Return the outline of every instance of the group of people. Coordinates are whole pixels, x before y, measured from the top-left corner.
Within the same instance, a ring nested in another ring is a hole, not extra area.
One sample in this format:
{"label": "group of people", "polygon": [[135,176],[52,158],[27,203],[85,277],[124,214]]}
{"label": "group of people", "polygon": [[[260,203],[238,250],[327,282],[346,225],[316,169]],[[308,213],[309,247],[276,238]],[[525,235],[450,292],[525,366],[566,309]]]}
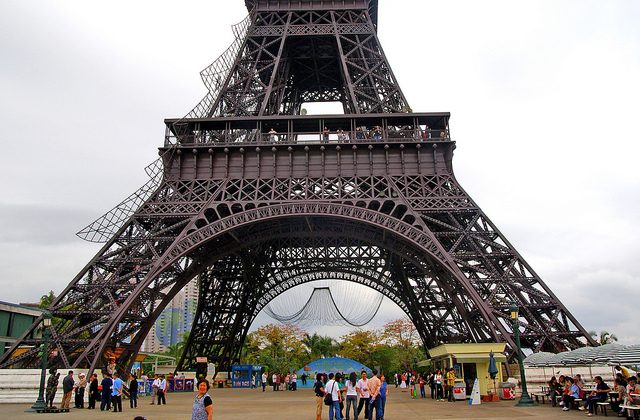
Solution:
{"label": "group of people", "polygon": [[[316,420],[321,420],[323,404],[328,406],[330,420],[350,420],[350,414],[353,413],[353,419],[357,420],[364,410],[364,419],[373,420],[374,409],[376,414],[375,420],[384,420],[384,413],[388,391],[386,379],[383,374],[378,374],[377,370],[373,369],[371,378],[367,378],[367,373],[362,371],[359,378],[355,372],[351,372],[347,379],[342,373],[317,374],[313,389],[316,399]],[[343,416],[343,411],[346,407],[346,416]]]}
{"label": "group of people", "polygon": [[443,371],[439,369],[426,373],[418,374],[415,372],[394,373],[394,382],[396,387],[400,387],[402,392],[409,391],[412,398],[418,398],[418,389],[420,394],[420,398],[426,398],[426,387],[430,387],[430,393],[431,399],[435,399],[438,401],[445,401],[445,397],[449,402],[454,402],[454,387],[456,379],[455,369],[448,367]]}
{"label": "group of people", "polygon": [[[87,379],[85,373],[80,373],[75,380],[74,373],[71,369],[62,380],[63,395],[60,407],[62,409],[70,409],[71,399],[74,398],[74,408],[85,408],[85,393],[88,393],[88,409],[95,409],[97,401],[101,411],[107,411],[122,412],[122,401],[124,396],[128,397],[130,409],[138,408],[138,381],[136,375],[130,374],[123,376],[116,372],[104,371],[102,380],[98,380],[98,374],[94,373]],[[166,404],[166,393],[169,389],[165,376],[156,374],[152,386],[152,400],[151,404],[155,404],[157,398],[157,405]],[[50,369],[46,389],[46,404],[52,408],[58,386],[60,374],[56,369]]]}
{"label": "group of people", "polygon": [[[592,416],[596,411],[598,403],[606,403],[609,398],[609,403],[613,411],[617,412],[619,417],[627,417],[631,415],[623,406],[640,404],[640,387],[636,376],[631,376],[625,367],[615,366],[617,372],[613,380],[613,389],[599,376],[593,377],[595,385],[592,389],[586,389],[585,384],[580,374],[572,376],[560,375],[557,379],[554,375],[548,383],[548,395],[555,406],[556,399],[560,399],[559,405],[563,407],[562,411],[569,411],[576,405],[579,410],[586,411],[588,416]],[[577,403],[582,399],[582,404]]]}
{"label": "group of people", "polygon": [[[298,378],[296,372],[291,373],[282,374],[280,373],[273,373],[271,376],[271,383],[274,391],[282,391],[286,390],[291,391],[297,391],[297,380]],[[261,375],[262,388],[263,392],[265,392],[269,377],[266,371]],[[303,375],[303,384],[307,383],[306,382],[306,375]],[[255,383],[255,378],[253,378],[252,382]]]}

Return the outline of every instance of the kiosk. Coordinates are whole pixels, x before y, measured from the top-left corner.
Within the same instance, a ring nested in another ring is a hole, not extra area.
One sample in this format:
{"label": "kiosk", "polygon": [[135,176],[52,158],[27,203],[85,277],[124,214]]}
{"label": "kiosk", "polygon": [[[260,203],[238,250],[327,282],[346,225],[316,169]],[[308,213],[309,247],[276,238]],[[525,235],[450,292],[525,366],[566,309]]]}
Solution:
{"label": "kiosk", "polygon": [[[465,394],[470,396],[475,378],[479,379],[480,395],[488,395],[489,390],[496,395],[499,385],[502,381],[502,363],[506,363],[504,352],[506,344],[502,343],[475,343],[471,344],[444,344],[428,350],[430,357],[431,370],[442,369],[453,367],[456,375],[456,383],[454,389],[454,397],[461,398],[463,394],[461,388],[465,388]],[[494,381],[488,373],[490,355],[493,351],[498,373]]]}
{"label": "kiosk", "polygon": [[[232,388],[247,388],[256,387],[258,382],[260,381],[262,368],[260,365],[232,365]],[[255,384],[252,380],[254,374],[256,378]]]}

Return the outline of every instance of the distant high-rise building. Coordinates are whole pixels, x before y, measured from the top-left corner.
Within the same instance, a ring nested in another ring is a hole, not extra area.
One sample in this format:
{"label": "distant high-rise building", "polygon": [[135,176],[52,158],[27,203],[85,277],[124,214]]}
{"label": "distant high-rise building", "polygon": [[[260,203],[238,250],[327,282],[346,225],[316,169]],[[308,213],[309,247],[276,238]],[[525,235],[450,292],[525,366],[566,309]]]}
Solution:
{"label": "distant high-rise building", "polygon": [[184,287],[172,300],[162,312],[155,323],[154,327],[150,332],[144,342],[143,347],[143,351],[150,353],[157,353],[165,351],[170,346],[176,344],[181,341],[183,335],[191,329],[194,320],[198,299],[198,280],[196,277]]}

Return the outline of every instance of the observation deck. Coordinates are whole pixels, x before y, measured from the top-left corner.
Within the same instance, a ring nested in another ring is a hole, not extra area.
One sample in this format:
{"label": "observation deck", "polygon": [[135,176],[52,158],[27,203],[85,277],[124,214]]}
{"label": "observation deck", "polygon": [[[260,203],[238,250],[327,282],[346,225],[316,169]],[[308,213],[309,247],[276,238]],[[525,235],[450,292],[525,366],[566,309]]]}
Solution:
{"label": "observation deck", "polygon": [[380,114],[268,116],[262,117],[225,117],[194,119],[167,119],[165,146],[161,151],[165,165],[166,176],[173,179],[233,179],[292,177],[324,177],[329,175],[354,177],[367,176],[393,176],[452,173],[452,158],[455,147],[449,132],[449,113],[386,113]]}
{"label": "observation deck", "polygon": [[378,0],[245,0],[245,4],[249,12],[253,10],[260,11],[288,11],[293,10],[298,11],[341,10],[349,10],[368,9],[372,21],[377,27],[378,15]]}
{"label": "observation deck", "polygon": [[165,119],[166,126],[165,147],[180,146],[236,146],[261,144],[286,145],[303,144],[388,142],[393,143],[436,141],[450,141],[449,124],[450,113],[402,113],[392,114],[379,114],[337,115],[288,115],[255,117],[226,117],[191,119]]}

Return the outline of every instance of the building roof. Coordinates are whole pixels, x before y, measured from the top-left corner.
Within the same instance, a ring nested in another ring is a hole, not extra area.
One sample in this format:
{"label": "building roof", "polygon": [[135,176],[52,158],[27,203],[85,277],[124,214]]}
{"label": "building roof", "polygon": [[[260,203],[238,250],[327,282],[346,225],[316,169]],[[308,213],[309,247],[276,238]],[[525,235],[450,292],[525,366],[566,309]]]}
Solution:
{"label": "building roof", "polygon": [[458,361],[465,357],[469,358],[480,357],[486,358],[491,351],[498,358],[500,354],[504,353],[506,345],[505,343],[465,343],[461,344],[443,344],[432,349],[428,349],[428,353],[432,359],[448,357],[450,356],[455,357]]}
{"label": "building roof", "polygon": [[44,311],[43,309],[12,303],[0,301],[0,310],[3,311],[33,316],[37,317],[41,315]]}

